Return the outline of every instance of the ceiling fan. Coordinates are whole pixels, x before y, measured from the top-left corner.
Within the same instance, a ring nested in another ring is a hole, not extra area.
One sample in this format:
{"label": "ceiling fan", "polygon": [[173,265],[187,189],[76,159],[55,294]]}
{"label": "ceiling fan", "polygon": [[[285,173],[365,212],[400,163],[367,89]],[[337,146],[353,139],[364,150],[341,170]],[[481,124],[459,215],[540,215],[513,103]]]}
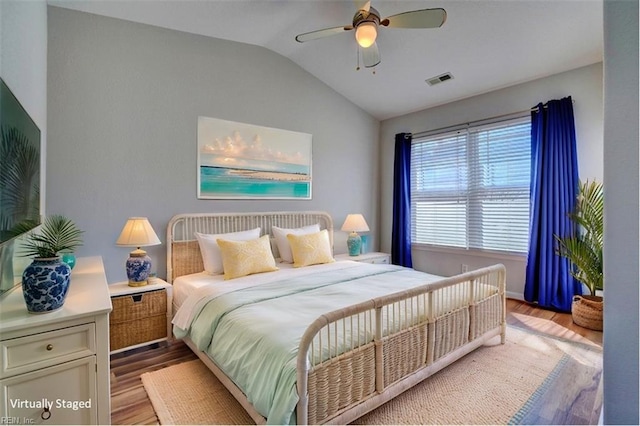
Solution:
{"label": "ceiling fan", "polygon": [[294,38],[301,43],[341,33],[355,29],[355,38],[358,44],[362,49],[362,55],[364,66],[368,68],[374,67],[380,63],[380,54],[376,42],[379,27],[422,29],[420,28],[437,28],[443,25],[446,20],[446,11],[441,8],[424,9],[404,12],[381,19],[378,11],[371,6],[371,1],[367,1],[365,5],[356,12],[351,25],[323,29],[300,34]]}

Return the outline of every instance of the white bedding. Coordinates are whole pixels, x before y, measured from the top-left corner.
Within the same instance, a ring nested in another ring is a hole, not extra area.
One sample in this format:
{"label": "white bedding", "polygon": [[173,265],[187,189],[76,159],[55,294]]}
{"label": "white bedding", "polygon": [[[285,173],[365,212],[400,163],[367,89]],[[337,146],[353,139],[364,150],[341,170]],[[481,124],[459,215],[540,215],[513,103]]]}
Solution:
{"label": "white bedding", "polygon": [[205,272],[198,273],[182,276],[175,279],[173,283],[173,303],[175,307],[180,307],[188,297],[191,294],[198,289],[213,282],[223,282],[223,275],[211,275]]}
{"label": "white bedding", "polygon": [[[296,359],[301,336],[312,322],[327,312],[364,302],[373,298],[413,288],[421,284],[438,281],[439,277],[392,265],[373,265],[347,261],[298,268],[290,268],[224,281],[219,280],[198,288],[185,300],[174,318],[174,334],[179,338],[189,337],[200,351],[204,352],[243,392],[261,416],[266,418],[268,424],[287,424],[296,419],[292,416],[298,400],[296,384]],[[332,333],[341,332],[329,339],[328,330],[317,337],[314,344],[318,349],[310,354],[309,362],[315,365],[327,359],[332,354],[341,353],[372,340],[375,333],[372,311],[366,311],[332,328]],[[382,322],[384,329],[394,328],[409,312],[412,320],[419,317],[426,319],[425,300],[421,300],[422,309],[415,313],[408,307],[403,314],[389,313],[394,317]]]}
{"label": "white bedding", "polygon": [[[295,269],[292,264],[284,263],[278,263],[279,271],[254,274],[243,277],[225,281],[222,275],[211,275],[204,272],[177,277],[173,284],[173,302],[179,309],[175,313],[172,324],[182,329],[187,329],[197,314],[208,301],[223,294],[236,290],[274,282],[274,281],[314,274],[322,271],[337,270],[354,267],[360,265],[358,262],[347,260],[330,263],[310,266]],[[439,315],[461,305],[465,304],[469,295],[465,292],[461,293],[451,288],[439,292],[439,297],[436,301],[436,306],[434,314]],[[478,286],[476,290],[476,300],[486,297],[496,292],[497,288],[493,286]],[[426,278],[426,282],[437,281],[443,277],[426,273],[421,273]]]}
{"label": "white bedding", "polygon": [[256,274],[225,281],[222,275],[211,275],[204,272],[182,276],[175,279],[173,286],[173,302],[179,308],[175,314],[172,323],[177,326],[184,329],[192,322],[194,313],[199,312],[204,304],[213,297],[243,288],[264,284],[283,279],[303,276],[325,270],[332,270],[353,267],[359,264],[354,261],[346,260],[332,263],[310,266],[302,268],[294,268],[292,264],[284,263],[278,263],[279,271]]}
{"label": "white bedding", "polygon": [[[422,285],[439,281],[441,277],[391,265],[367,265],[351,261],[342,261],[296,269],[284,263],[279,271],[251,275],[231,280],[223,280],[221,276],[194,274],[178,279],[174,283],[183,300],[173,320],[175,334],[178,338],[189,337],[200,351],[204,351],[247,396],[258,412],[270,422],[283,424],[293,420],[292,416],[297,400],[295,360],[301,335],[310,324],[324,313],[360,303],[368,299],[404,291]],[[467,281],[434,290],[429,296],[410,298],[382,309],[380,320],[381,336],[390,336],[401,328],[424,322],[432,315],[438,316],[469,305],[472,298],[497,293],[497,287],[485,284],[473,285]],[[335,354],[340,354],[373,340],[379,322],[372,323],[373,309],[336,322],[331,328],[321,332],[315,337],[308,356],[310,365],[317,365]],[[257,371],[264,380],[256,380]]]}

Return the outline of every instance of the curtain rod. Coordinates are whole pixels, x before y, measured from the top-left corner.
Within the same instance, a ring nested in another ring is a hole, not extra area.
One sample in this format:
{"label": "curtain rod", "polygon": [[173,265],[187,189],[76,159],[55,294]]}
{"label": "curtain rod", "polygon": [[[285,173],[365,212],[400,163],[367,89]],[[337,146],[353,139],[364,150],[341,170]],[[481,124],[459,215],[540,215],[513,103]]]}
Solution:
{"label": "curtain rod", "polygon": [[[488,123],[496,121],[499,121],[499,119],[510,117],[515,118],[523,117],[527,114],[539,109],[537,105],[533,107],[528,109],[510,113],[495,116],[480,120],[477,120],[450,126],[424,131],[413,133],[408,133],[413,137],[421,137],[430,134],[438,132],[442,132],[448,130],[460,129],[474,125],[480,123]],[[543,108],[546,108],[548,103],[543,103]],[[572,99],[572,103],[576,103],[574,99]]]}
{"label": "curtain rod", "polygon": [[526,110],[495,116],[485,119],[472,121],[455,125],[424,131],[413,133],[411,133],[412,138],[420,137],[435,133],[440,133],[446,131],[452,131],[456,129],[463,129],[476,124],[483,123],[487,123],[495,121],[499,121],[501,119],[509,117],[515,118],[524,117],[526,113],[529,113],[537,109],[537,107]]}

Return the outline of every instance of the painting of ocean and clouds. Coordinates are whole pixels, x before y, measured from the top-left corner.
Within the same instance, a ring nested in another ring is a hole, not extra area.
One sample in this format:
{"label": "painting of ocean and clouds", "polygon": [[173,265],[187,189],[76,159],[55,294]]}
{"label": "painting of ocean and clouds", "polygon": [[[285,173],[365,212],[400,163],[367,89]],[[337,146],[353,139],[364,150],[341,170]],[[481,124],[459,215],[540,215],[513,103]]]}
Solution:
{"label": "painting of ocean and clouds", "polygon": [[308,134],[253,125],[206,117],[198,117],[198,198],[203,199],[311,199],[311,171],[312,135]]}

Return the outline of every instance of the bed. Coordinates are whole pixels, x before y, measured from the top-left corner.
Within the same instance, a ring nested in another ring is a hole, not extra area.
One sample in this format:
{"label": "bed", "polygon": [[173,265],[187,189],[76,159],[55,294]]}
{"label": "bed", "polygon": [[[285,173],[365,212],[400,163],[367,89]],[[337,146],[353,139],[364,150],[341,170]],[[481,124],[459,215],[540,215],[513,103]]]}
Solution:
{"label": "bed", "polygon": [[[276,263],[277,270],[225,280],[223,275],[206,274],[198,240],[203,235],[254,232],[256,228],[275,258],[287,257],[280,253],[274,232],[317,226],[333,250],[333,221],[325,212],[268,212],[254,213],[186,214],[174,216],[167,226],[167,280],[173,284],[174,331],[214,373],[257,423],[346,424],[374,409],[497,336],[505,341],[505,267],[497,265],[446,278],[392,265],[370,265],[349,261],[337,262],[329,261],[296,268],[285,262]],[[298,240],[288,235],[292,244]]]}

